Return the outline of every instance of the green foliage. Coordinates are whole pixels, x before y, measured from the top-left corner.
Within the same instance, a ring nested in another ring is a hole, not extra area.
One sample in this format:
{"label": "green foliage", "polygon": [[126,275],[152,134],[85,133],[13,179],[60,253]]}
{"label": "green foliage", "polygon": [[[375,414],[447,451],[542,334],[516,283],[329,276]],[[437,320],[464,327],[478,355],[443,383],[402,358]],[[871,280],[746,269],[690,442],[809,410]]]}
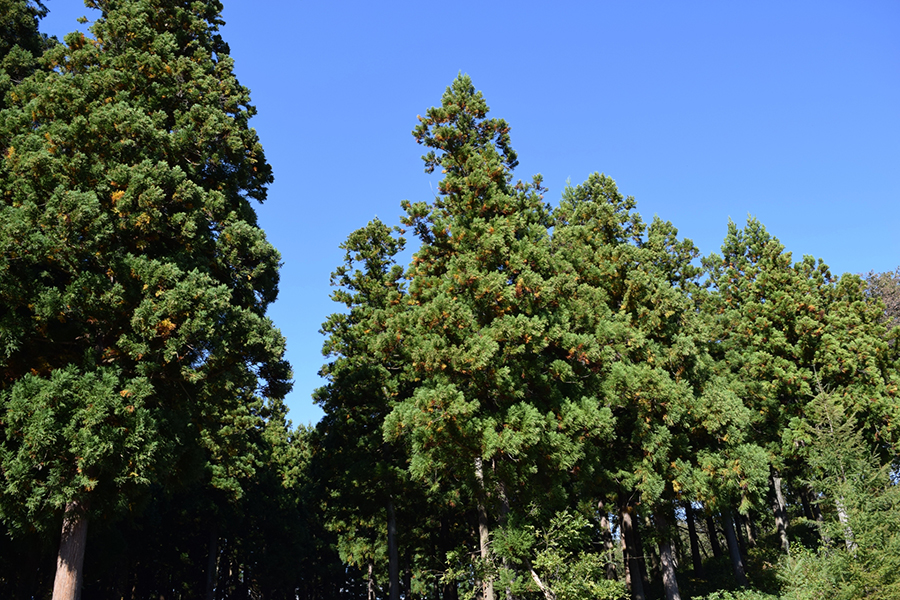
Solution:
{"label": "green foliage", "polygon": [[[579,600],[585,598],[600,600],[621,600],[627,593],[623,582],[606,579],[606,563],[612,558],[591,550],[591,529],[589,521],[583,515],[565,510],[551,516],[545,527],[538,527],[533,524],[517,523],[502,527],[494,533],[493,548],[498,558],[502,561],[498,571],[499,586],[509,589],[513,595],[538,592],[546,596],[546,589],[559,600]],[[541,512],[534,506],[530,513],[535,516]]]}
{"label": "green foliage", "polygon": [[793,599],[832,598],[838,599],[865,598],[896,598],[900,592],[900,489],[891,476],[891,464],[882,464],[870,452],[854,417],[833,394],[821,393],[812,400],[807,408],[810,421],[804,425],[807,459],[811,469],[811,486],[822,494],[819,501],[829,516],[822,526],[823,539],[835,541],[812,551],[799,545],[782,564],[781,576],[785,586],[785,597]]}

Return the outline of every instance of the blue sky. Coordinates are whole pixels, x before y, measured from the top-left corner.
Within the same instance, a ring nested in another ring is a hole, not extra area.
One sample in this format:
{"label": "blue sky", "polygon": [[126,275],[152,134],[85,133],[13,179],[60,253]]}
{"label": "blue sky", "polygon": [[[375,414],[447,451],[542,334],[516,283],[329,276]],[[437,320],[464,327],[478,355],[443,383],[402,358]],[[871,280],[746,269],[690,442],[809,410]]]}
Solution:
{"label": "blue sky", "polygon": [[[719,250],[729,217],[741,225],[752,213],[799,258],[806,253],[825,260],[835,273],[891,270],[900,265],[900,7],[896,1],[694,2],[479,2],[321,2],[269,0],[224,0],[224,31],[241,82],[250,89],[259,114],[253,120],[276,176],[266,203],[258,208],[261,224],[283,257],[281,294],[269,313],[286,336],[296,384],[288,400],[294,424],[316,422],[322,413],[309,399],[322,363],[320,325],[337,306],[329,300],[329,274],[343,259],[338,244],[375,216],[392,225],[398,222],[400,200],[429,200],[437,180],[424,174],[411,129],[460,71],[469,74],[496,116],[508,120],[520,162],[516,175],[523,180],[541,172],[554,205],[567,181],[578,184],[596,170],[615,178],[622,193],[634,196],[646,221],[657,215],[671,222],[705,254]],[[82,27],[74,19],[94,15],[77,0],[50,0],[42,30],[59,36]]]}

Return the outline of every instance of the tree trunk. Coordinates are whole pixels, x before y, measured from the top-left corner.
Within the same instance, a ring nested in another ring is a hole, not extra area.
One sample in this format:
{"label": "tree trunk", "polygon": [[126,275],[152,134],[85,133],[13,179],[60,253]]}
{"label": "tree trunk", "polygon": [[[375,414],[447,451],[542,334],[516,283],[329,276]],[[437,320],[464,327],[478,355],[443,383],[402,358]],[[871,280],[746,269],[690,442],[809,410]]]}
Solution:
{"label": "tree trunk", "polygon": [[87,502],[79,500],[67,502],[64,514],[60,544],[57,561],[57,568],[54,583],[52,600],[79,600],[81,596],[81,591],[83,579],[83,564],[88,524],[87,507]]}
{"label": "tree trunk", "polygon": [[374,570],[374,565],[371,558],[368,563],[367,582],[367,600],[376,600],[376,590],[374,576],[373,572]]}
{"label": "tree trunk", "polygon": [[216,522],[211,526],[208,547],[206,589],[205,600],[214,600],[216,581],[216,571],[218,551],[218,524]]}
{"label": "tree trunk", "polygon": [[845,535],[845,542],[846,546],[851,553],[855,555],[858,547],[855,541],[853,531],[849,523],[849,519],[845,507],[843,497],[838,496],[835,502],[838,518],[844,529]]}
{"label": "tree trunk", "polygon": [[392,499],[389,498],[386,505],[387,511],[387,519],[389,563],[389,579],[390,587],[389,596],[390,600],[400,600],[399,558],[397,540],[396,516]]}
{"label": "tree trunk", "polygon": [[530,563],[526,561],[526,565],[530,572],[532,578],[544,596],[545,600],[556,600],[556,595],[550,588],[546,587],[536,572],[532,567]]}
{"label": "tree trunk", "polygon": [[630,587],[633,600],[645,600],[645,595],[640,566],[638,562],[638,555],[635,542],[634,527],[634,521],[632,517],[632,507],[627,504],[623,506],[621,513],[621,535],[625,544],[625,558],[627,566],[626,573],[626,582],[630,581]]}
{"label": "tree trunk", "polygon": [[646,558],[647,554],[642,540],[640,521],[636,513],[633,519],[633,526],[632,530],[634,541],[635,553],[644,591],[646,592],[650,586],[650,581],[647,566],[647,562]]}
{"label": "tree trunk", "polygon": [[722,512],[723,525],[736,582],[742,587],[748,587],[748,582],[746,576],[743,562],[735,532],[734,524],[731,512],[726,510]]}
{"label": "tree trunk", "polygon": [[598,504],[598,512],[600,516],[601,536],[604,553],[607,559],[606,566],[606,578],[609,580],[617,580],[616,566],[613,560],[614,545],[609,521],[608,514],[605,508],[603,501],[599,499]]}
{"label": "tree trunk", "polygon": [[[486,569],[490,561],[489,530],[489,524],[485,498],[485,491],[482,461],[481,457],[476,457],[474,465],[477,487],[476,491],[479,533],[479,545],[480,555]],[[483,596],[484,600],[494,600],[493,580],[490,573],[486,573],[482,582]]]}
{"label": "tree trunk", "polygon": [[747,548],[754,548],[756,545],[756,539],[751,517],[748,511],[747,515],[738,514],[743,526],[746,539]]}
{"label": "tree trunk", "polygon": [[723,553],[719,541],[714,519],[711,515],[707,515],[706,518],[707,531],[712,551],[715,558],[721,557]]}
{"label": "tree trunk", "polygon": [[660,535],[659,539],[660,567],[666,598],[666,600],[681,600],[675,570],[675,562],[670,539],[671,535],[668,520],[662,509],[655,513],[656,526]]}
{"label": "tree trunk", "polygon": [[732,522],[737,538],[738,544],[742,557],[747,558],[747,547],[743,532],[743,524],[741,516],[739,513],[735,514],[731,513]]}
{"label": "tree trunk", "polygon": [[[446,561],[448,549],[452,548],[452,542],[450,542],[449,533],[448,518],[445,513],[440,520],[440,544],[441,552],[440,557],[446,569]],[[442,586],[442,600],[458,600],[458,590],[457,581],[445,581]]]}
{"label": "tree trunk", "polygon": [[626,587],[630,594],[632,591],[632,580],[631,575],[630,560],[623,519],[620,512],[619,538],[623,561],[623,573]]}
{"label": "tree trunk", "polygon": [[787,518],[786,505],[782,490],[782,480],[779,473],[773,470],[770,479],[774,493],[774,500],[773,509],[776,527],[782,550],[789,555],[789,542],[787,534]]}
{"label": "tree trunk", "polygon": [[688,528],[693,569],[695,577],[703,577],[703,570],[699,539],[696,528],[695,516],[691,502],[685,502],[686,519]]}

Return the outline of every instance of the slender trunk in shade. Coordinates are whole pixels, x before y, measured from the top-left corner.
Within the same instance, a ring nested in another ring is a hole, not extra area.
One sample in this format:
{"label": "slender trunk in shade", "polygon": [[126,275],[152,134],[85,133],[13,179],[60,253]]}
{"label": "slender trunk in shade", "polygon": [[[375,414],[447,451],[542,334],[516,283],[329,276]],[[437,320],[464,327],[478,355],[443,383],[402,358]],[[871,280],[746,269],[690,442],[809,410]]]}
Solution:
{"label": "slender trunk in shade", "polygon": [[660,568],[665,592],[666,600],[681,600],[675,570],[675,562],[670,539],[671,533],[667,517],[662,509],[655,513],[656,526],[659,533],[659,538]]}
{"label": "slender trunk in shade", "polygon": [[742,520],[740,514],[731,513],[732,523],[733,523],[735,532],[737,536],[738,544],[742,557],[746,558],[747,554],[747,546],[744,538]]}
{"label": "slender trunk in shade", "polygon": [[389,564],[389,580],[390,587],[389,596],[390,600],[399,600],[400,596],[399,557],[397,541],[397,531],[395,509],[391,498],[389,498],[386,505],[387,513],[387,517]]}
{"label": "slender trunk in shade", "polygon": [[715,558],[721,557],[723,553],[719,541],[714,519],[711,515],[707,515],[706,518],[707,531],[712,551]]}
{"label": "slender trunk in shade", "polygon": [[[489,562],[490,558],[489,535],[489,524],[487,510],[485,500],[485,491],[482,460],[481,457],[476,457],[474,462],[475,466],[475,476],[477,487],[476,491],[479,533],[479,547],[481,559],[486,566]],[[484,600],[494,600],[493,580],[490,574],[486,574],[482,583],[483,595]]]}
{"label": "slender trunk in shade", "polygon": [[695,515],[691,503],[687,502],[685,505],[686,518],[688,529],[693,569],[695,577],[703,577],[702,558],[700,552],[700,546],[699,539],[696,528]]}
{"label": "slender trunk in shade", "polygon": [[849,519],[845,507],[843,498],[839,495],[835,501],[836,509],[840,523],[842,524],[845,534],[845,542],[846,546],[851,553],[855,555],[858,547],[855,541],[853,531],[849,523]]}
{"label": "slender trunk in shade", "polygon": [[735,579],[739,586],[744,587],[748,587],[748,582],[746,578],[745,570],[737,539],[735,532],[734,522],[730,511],[723,511],[722,516],[722,523],[726,538]]}
{"label": "slender trunk in shade", "polygon": [[773,471],[770,479],[774,493],[774,498],[773,511],[775,519],[776,530],[779,537],[781,548],[786,554],[789,554],[789,542],[787,534],[787,516],[786,505],[782,489],[782,480],[778,471]]}
{"label": "slender trunk in shade", "polygon": [[631,563],[628,550],[622,517],[620,516],[619,538],[623,561],[623,571],[626,587],[629,593],[633,595],[630,563]]}
{"label": "slender trunk in shade", "polygon": [[628,567],[627,572],[630,576],[631,589],[633,600],[645,600],[645,595],[640,566],[638,562],[638,551],[635,544],[634,525],[634,520],[632,517],[632,507],[626,504],[621,511],[621,534],[627,546],[627,551]]}
{"label": "slender trunk in shade", "polygon": [[617,580],[616,566],[613,560],[614,545],[608,515],[602,500],[598,502],[598,512],[600,516],[600,522],[601,536],[604,553],[607,559],[606,566],[606,578],[609,580]]}
{"label": "slender trunk in shade", "polygon": [[367,600],[376,600],[376,589],[373,571],[374,571],[374,565],[371,558],[368,563],[367,584]]}
{"label": "slender trunk in shade", "polygon": [[216,572],[218,553],[218,524],[214,523],[210,528],[208,546],[207,566],[206,573],[206,589],[205,600],[214,600],[216,580]]}
{"label": "slender trunk in shade", "polygon": [[634,513],[632,521],[632,531],[634,539],[637,562],[640,572],[644,591],[648,590],[650,585],[646,558],[647,554],[643,542],[641,534],[640,517]]}

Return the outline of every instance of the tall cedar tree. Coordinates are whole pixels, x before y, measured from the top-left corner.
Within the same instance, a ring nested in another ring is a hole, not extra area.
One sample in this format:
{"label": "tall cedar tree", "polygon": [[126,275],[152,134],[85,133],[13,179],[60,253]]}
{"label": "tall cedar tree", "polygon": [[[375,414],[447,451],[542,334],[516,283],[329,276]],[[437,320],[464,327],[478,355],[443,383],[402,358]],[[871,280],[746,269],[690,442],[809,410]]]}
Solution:
{"label": "tall cedar tree", "polygon": [[94,39],[75,32],[43,58],[51,70],[39,71],[14,88],[0,122],[4,158],[0,172],[0,397],[0,452],[3,474],[0,516],[13,527],[45,526],[64,512],[55,597],[77,597],[88,518],[110,519],[154,481],[166,485],[199,477],[199,466],[211,463],[213,483],[234,490],[235,474],[250,468],[246,460],[228,461],[230,440],[252,417],[244,406],[260,396],[283,397],[290,385],[283,338],[264,313],[277,294],[279,256],[259,228],[250,200],[263,201],[272,176],[256,134],[247,124],[254,113],[247,90],[236,81],[228,48],[217,33],[222,5],[218,1],[100,0],[87,4],[103,12],[92,28]]}
{"label": "tall cedar tree", "polygon": [[[605,436],[609,429],[609,412],[598,411],[596,402],[579,394],[567,395],[555,384],[559,378],[549,367],[547,347],[559,344],[561,329],[554,326],[552,305],[557,301],[551,288],[552,264],[549,240],[550,211],[542,198],[539,176],[532,184],[512,183],[512,170],[517,164],[506,121],[487,118],[488,107],[467,76],[460,75],[445,92],[440,107],[430,108],[413,133],[419,143],[430,149],[423,158],[428,174],[439,168],[444,175],[433,204],[404,202],[404,222],[423,242],[408,272],[407,310],[397,313],[393,327],[404,343],[409,377],[417,385],[412,395],[397,402],[385,423],[386,436],[410,444],[410,472],[436,489],[449,484],[475,512],[481,561],[480,592],[485,599],[493,599],[493,561],[490,545],[490,529],[509,520],[510,511],[524,511],[532,501],[549,506],[578,459],[584,440]],[[556,346],[554,352],[565,359],[567,352]]]}
{"label": "tall cedar tree", "polygon": [[[391,229],[376,219],[363,228],[352,233],[341,248],[345,250],[345,263],[332,274],[331,282],[337,289],[332,295],[333,300],[345,306],[348,311],[331,315],[321,330],[327,337],[322,353],[334,359],[319,372],[329,383],[315,392],[314,397],[326,413],[318,426],[321,459],[316,462],[329,493],[325,503],[329,527],[337,534],[342,561],[362,569],[388,563],[390,598],[399,598],[399,571],[397,541],[396,503],[408,500],[402,486],[406,478],[405,457],[395,445],[384,441],[383,423],[397,397],[404,393],[401,368],[398,362],[397,339],[387,328],[391,315],[399,309],[404,296],[402,267],[394,263],[394,256],[403,249],[404,239],[393,238]],[[376,573],[370,572],[371,586]]]}

